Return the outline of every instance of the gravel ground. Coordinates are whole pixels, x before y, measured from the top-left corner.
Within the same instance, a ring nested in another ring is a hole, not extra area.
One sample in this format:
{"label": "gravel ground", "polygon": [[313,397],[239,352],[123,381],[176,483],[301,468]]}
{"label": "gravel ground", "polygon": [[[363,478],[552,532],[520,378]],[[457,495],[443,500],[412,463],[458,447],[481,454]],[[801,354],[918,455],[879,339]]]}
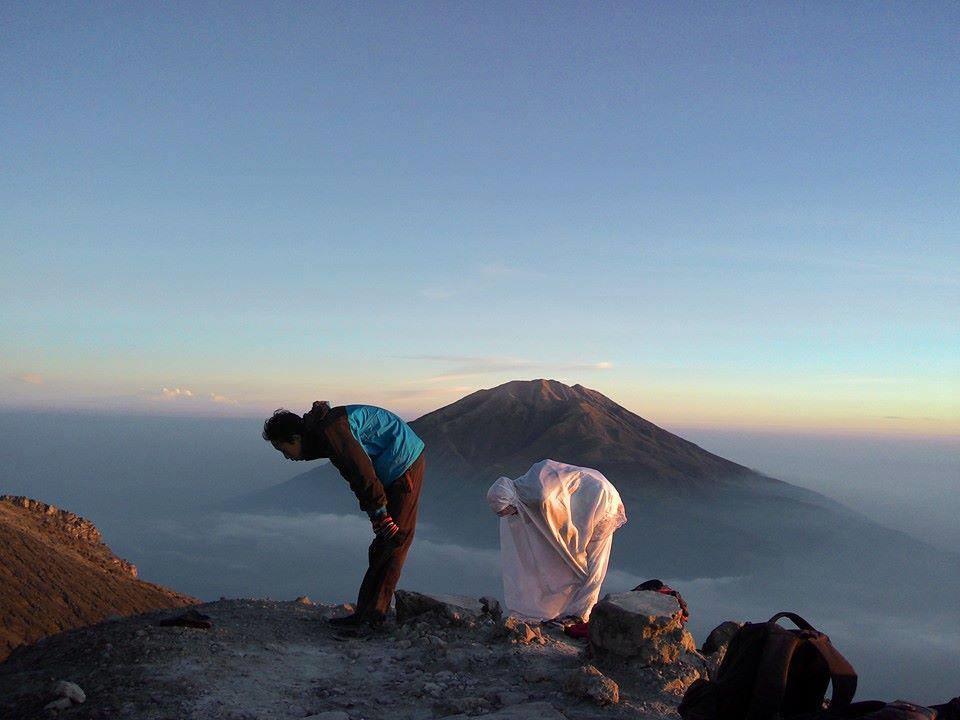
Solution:
{"label": "gravel ground", "polygon": [[[347,611],[347,607],[261,600],[223,600],[196,607],[212,619],[212,630],[156,626],[157,621],[178,611],[144,614],[58,635],[16,651],[0,667],[0,717],[7,719],[50,717],[149,720],[193,718],[200,720],[284,720],[328,713],[324,720],[412,720],[493,715],[498,719],[545,717],[552,705],[557,717],[578,720],[598,718],[676,718],[677,678],[689,682],[689,668],[648,669],[590,661],[584,645],[552,629],[528,643],[489,618],[469,628],[432,617],[398,626],[391,621],[382,629],[350,633],[334,629],[325,620]],[[619,704],[602,706],[579,692],[564,690],[569,675],[590,662],[619,684]],[[59,679],[74,682],[84,690],[87,702],[56,713],[42,708],[55,697],[49,688]]]}

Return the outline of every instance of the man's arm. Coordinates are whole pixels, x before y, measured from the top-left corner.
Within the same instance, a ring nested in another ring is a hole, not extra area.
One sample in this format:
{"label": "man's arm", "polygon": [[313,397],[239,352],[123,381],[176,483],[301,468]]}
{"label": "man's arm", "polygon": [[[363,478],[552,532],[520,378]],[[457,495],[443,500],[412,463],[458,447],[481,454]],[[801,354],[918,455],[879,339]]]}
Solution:
{"label": "man's arm", "polygon": [[383,485],[377,476],[371,460],[351,431],[345,412],[334,409],[335,416],[324,422],[323,432],[329,444],[331,462],[347,481],[358,499],[361,509],[371,515],[387,505],[387,500]]}

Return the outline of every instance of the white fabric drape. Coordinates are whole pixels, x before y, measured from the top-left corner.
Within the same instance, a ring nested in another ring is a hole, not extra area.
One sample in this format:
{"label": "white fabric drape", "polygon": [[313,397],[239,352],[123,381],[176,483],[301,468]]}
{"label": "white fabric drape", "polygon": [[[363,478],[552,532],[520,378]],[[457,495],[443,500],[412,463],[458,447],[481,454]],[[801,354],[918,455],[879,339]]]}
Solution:
{"label": "white fabric drape", "polygon": [[586,619],[597,600],[608,566],[614,531],[626,522],[625,511],[617,489],[598,471],[545,459],[532,466],[527,473],[516,479],[501,477],[489,489],[486,500],[495,513],[509,506],[517,508],[516,514],[501,518],[500,524],[502,568],[506,608],[515,614],[537,619],[548,619],[574,614]]}

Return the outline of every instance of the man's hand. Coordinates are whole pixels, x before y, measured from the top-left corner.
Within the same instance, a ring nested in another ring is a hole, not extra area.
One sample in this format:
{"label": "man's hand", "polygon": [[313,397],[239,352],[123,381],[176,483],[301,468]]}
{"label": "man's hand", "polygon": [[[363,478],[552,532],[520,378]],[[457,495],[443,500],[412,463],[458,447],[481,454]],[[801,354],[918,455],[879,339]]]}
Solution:
{"label": "man's hand", "polygon": [[517,514],[517,507],[509,505],[497,512],[497,515],[501,517],[506,517]]}
{"label": "man's hand", "polygon": [[392,540],[400,531],[400,529],[389,514],[384,506],[370,514],[370,518],[374,532],[379,539],[383,540]]}

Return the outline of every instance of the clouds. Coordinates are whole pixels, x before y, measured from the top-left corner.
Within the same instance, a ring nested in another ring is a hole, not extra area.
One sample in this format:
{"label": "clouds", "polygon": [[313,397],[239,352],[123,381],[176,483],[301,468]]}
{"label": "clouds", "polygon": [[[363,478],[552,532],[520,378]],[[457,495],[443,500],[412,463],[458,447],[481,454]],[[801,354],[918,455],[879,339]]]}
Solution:
{"label": "clouds", "polygon": [[238,401],[222,394],[214,392],[197,393],[188,388],[175,387],[171,388],[166,387],[162,387],[159,393],[151,396],[150,399],[154,401],[167,402],[187,402],[199,405],[215,404],[216,405],[239,405]]}
{"label": "clouds", "polygon": [[41,375],[37,373],[25,373],[16,377],[16,379],[25,384],[38,386],[45,384],[45,378]]}
{"label": "clouds", "polygon": [[[240,596],[294,597],[304,594],[328,602],[339,602],[353,597],[367,564],[367,547],[373,537],[369,521],[362,515],[341,515],[315,512],[290,515],[276,514],[213,513],[175,519],[155,519],[138,526],[136,560],[143,576],[200,597],[213,598],[225,593]],[[421,524],[400,585],[434,593],[498,594],[500,587],[499,551],[464,546],[444,541],[426,524]]]}
{"label": "clouds", "polygon": [[188,389],[182,389],[178,387],[172,388],[163,387],[161,391],[161,397],[169,399],[184,398],[191,398],[195,396],[192,391]]}

